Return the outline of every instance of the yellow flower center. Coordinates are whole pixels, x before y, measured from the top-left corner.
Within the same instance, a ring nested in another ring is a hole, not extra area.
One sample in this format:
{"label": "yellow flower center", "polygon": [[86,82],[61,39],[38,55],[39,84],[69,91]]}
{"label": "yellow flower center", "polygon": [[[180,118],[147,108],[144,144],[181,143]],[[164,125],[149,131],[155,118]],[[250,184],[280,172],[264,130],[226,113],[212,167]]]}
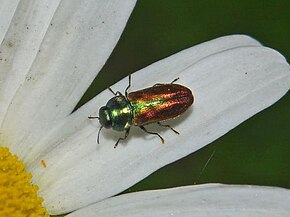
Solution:
{"label": "yellow flower center", "polygon": [[49,217],[45,209],[42,205],[43,199],[37,196],[38,186],[32,184],[31,181],[32,176],[31,173],[27,173],[25,169],[25,165],[18,159],[18,157],[10,153],[9,149],[4,147],[0,147],[0,216],[11,217]]}

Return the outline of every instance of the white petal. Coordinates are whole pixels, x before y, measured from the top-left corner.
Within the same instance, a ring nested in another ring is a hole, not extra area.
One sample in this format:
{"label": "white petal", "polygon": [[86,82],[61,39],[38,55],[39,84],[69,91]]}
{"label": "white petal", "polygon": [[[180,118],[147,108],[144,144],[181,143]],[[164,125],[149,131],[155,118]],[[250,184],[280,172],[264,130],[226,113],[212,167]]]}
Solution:
{"label": "white petal", "polygon": [[[190,153],[204,146],[260,110],[272,103],[282,96],[289,87],[288,66],[284,58],[274,51],[269,49],[258,47],[251,47],[241,48],[247,44],[236,43],[241,36],[232,36],[215,40],[184,51],[150,66],[133,75],[133,85],[132,90],[152,85],[157,82],[168,82],[179,75],[181,83],[192,88],[196,97],[196,102],[193,109],[171,123],[182,133],[178,137],[170,131],[163,130],[161,133],[167,141],[165,145],[160,144],[159,139],[133,129],[126,143],[121,145],[116,149],[112,149],[118,135],[108,130],[102,132],[100,146],[95,142],[99,125],[86,119],[108,100],[112,95],[109,91],[105,91],[77,111],[66,121],[41,142],[49,148],[56,147],[47,155],[42,155],[35,161],[32,170],[36,181],[41,187],[41,192],[45,199],[46,206],[52,213],[67,212],[118,193],[139,181],[157,169]],[[127,78],[113,87],[116,90],[121,90],[127,86]],[[267,97],[259,94],[264,88],[274,92]],[[48,167],[44,170],[39,162],[43,159],[47,162]],[[271,84],[279,86],[276,90]],[[241,47],[230,50],[231,47]],[[235,43],[230,43],[233,38]],[[249,75],[244,75],[246,70]],[[185,64],[179,64],[179,60]],[[256,100],[262,101],[256,104]]]}
{"label": "white petal", "polygon": [[[6,66],[2,69],[5,73],[4,86],[0,93],[6,97],[4,106],[3,106],[5,117],[1,132],[3,143],[11,148],[13,152],[18,153],[26,162],[30,161],[30,151],[51,128],[71,113],[76,104],[104,64],[118,40],[124,28],[128,18],[135,4],[135,0],[120,1],[116,0],[104,1],[100,0],[74,1],[55,2],[53,9],[50,2],[36,1],[31,6],[27,0],[20,3],[22,7],[18,7],[14,17],[16,27],[12,26],[8,32],[8,36],[18,43],[14,48],[6,48],[6,55],[12,58]],[[8,104],[10,109],[6,112]]]}
{"label": "white petal", "polygon": [[3,33],[1,30],[0,63],[0,96],[1,100],[0,113],[0,122],[1,124],[11,101],[17,90],[25,79],[25,77],[37,55],[40,46],[46,33],[52,18],[58,6],[60,0],[42,1],[3,1],[4,5],[1,4],[1,9],[5,11],[3,14],[1,10],[1,23],[3,26]]}
{"label": "white petal", "polygon": [[0,11],[0,41],[2,42],[5,35],[8,29],[12,19],[15,11],[19,2],[19,0],[0,0],[0,6],[1,4]]}
{"label": "white petal", "polygon": [[[259,42],[247,36],[241,35],[235,35],[233,36],[229,36],[223,37],[198,45],[193,48],[184,50],[178,54],[178,58],[174,56],[165,59],[158,64],[158,70],[166,72],[166,71],[175,73],[183,70],[188,67],[195,62],[204,57],[224,50],[230,49],[234,47],[253,46],[261,46]],[[61,126],[62,127],[54,126],[54,128],[50,134],[47,130],[46,134],[48,134],[44,139],[35,146],[29,150],[29,160],[36,158],[36,156],[42,153],[44,148],[52,149],[51,146],[56,145],[65,138],[68,137],[64,134],[67,130],[69,134],[74,133],[79,130],[80,121],[87,121],[87,117],[88,111],[82,111],[90,109],[89,114],[96,112],[100,105],[98,102],[96,106],[96,102],[100,99],[96,98],[94,102],[89,106],[85,106],[79,111],[71,117],[67,118]],[[105,90],[106,94],[101,97],[104,99],[103,102],[107,100],[112,94],[106,91]],[[91,127],[90,123],[86,122],[85,124]],[[125,79],[126,86],[127,84],[127,79]],[[94,132],[96,129],[94,126],[93,128]],[[72,125],[71,121],[75,122]],[[147,83],[153,83],[150,81]],[[27,163],[31,163],[31,161]]]}
{"label": "white petal", "polygon": [[270,187],[246,186],[223,185],[213,184],[209,184],[198,186],[190,186],[163,190],[147,191],[127,194],[108,199],[67,215],[67,217],[93,217],[97,216],[108,217],[154,217],[158,216],[167,217],[175,216],[178,217],[223,217],[227,216],[242,217],[285,217],[290,215],[290,210],[289,206],[290,200],[290,191],[285,189]]}

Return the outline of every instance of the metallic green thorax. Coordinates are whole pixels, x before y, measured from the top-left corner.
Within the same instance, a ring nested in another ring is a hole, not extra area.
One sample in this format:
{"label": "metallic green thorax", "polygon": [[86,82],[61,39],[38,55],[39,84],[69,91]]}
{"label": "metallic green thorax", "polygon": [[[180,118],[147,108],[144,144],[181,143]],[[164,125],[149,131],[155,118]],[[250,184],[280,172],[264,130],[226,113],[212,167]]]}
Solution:
{"label": "metallic green thorax", "polygon": [[106,128],[111,128],[112,126],[112,129],[118,131],[122,131],[126,130],[131,127],[132,121],[132,115],[131,108],[129,103],[123,95],[119,95],[110,99],[105,106],[102,107],[99,112],[100,120],[101,124]]}

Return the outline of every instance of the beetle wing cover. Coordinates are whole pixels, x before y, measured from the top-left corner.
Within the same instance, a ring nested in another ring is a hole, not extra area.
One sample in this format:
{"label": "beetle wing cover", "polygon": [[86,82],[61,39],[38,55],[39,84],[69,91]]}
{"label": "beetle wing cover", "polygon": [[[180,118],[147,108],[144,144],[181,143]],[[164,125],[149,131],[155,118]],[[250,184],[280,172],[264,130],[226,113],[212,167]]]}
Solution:
{"label": "beetle wing cover", "polygon": [[159,84],[152,87],[133,92],[128,93],[127,97],[132,107],[133,111],[133,124],[139,126],[148,124],[169,119],[176,117],[185,112],[187,108],[193,104],[194,98],[192,94],[191,90],[184,86],[177,84]]}

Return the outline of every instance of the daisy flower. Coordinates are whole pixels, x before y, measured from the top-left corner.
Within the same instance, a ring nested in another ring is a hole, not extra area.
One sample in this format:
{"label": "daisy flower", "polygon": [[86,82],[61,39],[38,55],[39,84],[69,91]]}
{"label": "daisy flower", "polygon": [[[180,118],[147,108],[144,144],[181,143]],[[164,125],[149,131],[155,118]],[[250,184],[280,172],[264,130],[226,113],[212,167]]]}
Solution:
{"label": "daisy flower", "polygon": [[[133,129],[127,141],[114,150],[115,132],[102,131],[100,145],[96,143],[97,130],[101,126],[87,117],[96,115],[99,108],[111,98],[112,94],[107,89],[75,111],[75,106],[105,63],[117,42],[136,3],[134,0],[119,1],[115,0],[103,1],[90,0],[82,1],[32,1],[2,0],[0,11],[0,123],[0,216],[44,216],[71,213],[66,216],[228,216],[286,216],[289,211],[290,194],[286,189],[267,187],[223,185],[213,184],[182,187],[173,189],[135,193],[112,197],[136,183],[158,169],[199,149],[223,135],[245,120],[277,101],[289,90],[290,82],[289,65],[283,56],[274,50],[263,46],[255,40],[247,36],[239,35],[226,36],[192,47],[153,64],[133,74],[132,90],[148,87],[157,82],[169,82],[178,77],[180,83],[190,88],[195,95],[195,102],[192,108],[179,118],[171,122],[182,133],[178,137],[170,131],[161,131],[167,143],[162,146],[158,138],[140,133],[137,129]],[[111,86],[115,90],[123,90],[127,85],[127,78]]]}

